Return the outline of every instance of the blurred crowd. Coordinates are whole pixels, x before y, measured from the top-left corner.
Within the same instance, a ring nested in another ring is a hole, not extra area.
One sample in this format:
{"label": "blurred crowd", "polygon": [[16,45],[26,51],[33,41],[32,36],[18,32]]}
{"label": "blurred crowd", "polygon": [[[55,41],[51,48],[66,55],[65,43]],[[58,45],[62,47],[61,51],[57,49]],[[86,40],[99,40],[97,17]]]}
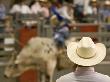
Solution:
{"label": "blurred crowd", "polygon": [[[27,4],[27,0],[17,0],[12,6],[9,11],[8,14],[26,14],[35,15],[39,14],[45,18],[50,18],[54,15],[56,15],[58,19],[58,20],[62,20],[63,19],[67,21],[69,21],[73,20],[79,22],[95,22],[99,19],[95,19],[99,16],[97,15],[101,15],[101,17],[102,17],[104,21],[108,21],[110,19],[105,19],[110,16],[109,11],[110,13],[110,1],[108,0],[100,1],[102,0],[31,0],[30,3]],[[7,12],[4,4],[0,1],[0,19],[4,19],[7,13],[5,12]],[[94,20],[96,21],[93,21],[93,19],[94,17],[95,18]],[[91,16],[91,20],[90,18]]]}

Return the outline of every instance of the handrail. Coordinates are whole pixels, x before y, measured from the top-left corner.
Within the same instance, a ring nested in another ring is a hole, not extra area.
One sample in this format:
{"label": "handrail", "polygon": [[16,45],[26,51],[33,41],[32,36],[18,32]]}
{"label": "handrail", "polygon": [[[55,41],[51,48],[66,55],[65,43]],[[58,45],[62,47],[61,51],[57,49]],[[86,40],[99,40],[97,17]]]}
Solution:
{"label": "handrail", "polygon": [[80,37],[84,36],[88,36],[95,37],[93,36],[100,37],[98,36],[110,37],[110,32],[100,32],[102,33],[96,32],[72,32],[71,31],[70,36],[80,36]]}
{"label": "handrail", "polygon": [[0,38],[3,38],[10,37],[12,36],[6,33],[0,33]]}

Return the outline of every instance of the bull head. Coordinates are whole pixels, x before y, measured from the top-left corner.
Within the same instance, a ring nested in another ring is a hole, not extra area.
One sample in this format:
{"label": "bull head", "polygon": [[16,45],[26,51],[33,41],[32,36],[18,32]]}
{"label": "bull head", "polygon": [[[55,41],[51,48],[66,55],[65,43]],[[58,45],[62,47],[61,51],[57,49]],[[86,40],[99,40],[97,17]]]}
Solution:
{"label": "bull head", "polygon": [[[12,56],[7,65],[4,73],[4,76],[8,78],[10,77],[14,77],[20,75],[18,74],[19,70],[17,69],[15,69],[19,66],[13,62],[16,60],[16,56],[15,51],[12,55]],[[16,72],[16,73],[15,74],[15,72]]]}

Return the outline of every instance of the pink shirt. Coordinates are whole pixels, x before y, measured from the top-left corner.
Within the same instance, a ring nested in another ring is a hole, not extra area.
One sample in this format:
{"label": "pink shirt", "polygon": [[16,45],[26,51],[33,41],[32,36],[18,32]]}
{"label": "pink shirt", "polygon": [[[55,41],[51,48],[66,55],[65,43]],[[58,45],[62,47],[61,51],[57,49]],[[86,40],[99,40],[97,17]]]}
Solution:
{"label": "pink shirt", "polygon": [[98,73],[94,71],[94,67],[78,67],[75,72],[72,72],[63,76],[56,80],[56,82],[110,82],[110,77],[106,75],[99,73]]}
{"label": "pink shirt", "polygon": [[44,17],[49,17],[49,9],[45,7],[43,7],[42,6],[41,11]]}

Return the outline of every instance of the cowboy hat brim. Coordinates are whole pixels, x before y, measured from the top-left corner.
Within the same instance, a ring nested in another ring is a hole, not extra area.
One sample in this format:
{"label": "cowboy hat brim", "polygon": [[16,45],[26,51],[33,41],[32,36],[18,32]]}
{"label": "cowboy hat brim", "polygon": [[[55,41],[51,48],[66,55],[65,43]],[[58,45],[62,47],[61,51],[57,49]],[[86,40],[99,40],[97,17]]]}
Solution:
{"label": "cowboy hat brim", "polygon": [[75,63],[76,64],[83,66],[93,66],[99,63],[105,58],[106,54],[106,49],[104,45],[105,44],[99,43],[95,44],[96,55],[94,57],[87,59],[86,59],[79,57],[77,53],[76,52],[78,45],[78,43],[76,42],[70,42],[72,43],[68,44],[67,49],[67,55],[71,61]]}

